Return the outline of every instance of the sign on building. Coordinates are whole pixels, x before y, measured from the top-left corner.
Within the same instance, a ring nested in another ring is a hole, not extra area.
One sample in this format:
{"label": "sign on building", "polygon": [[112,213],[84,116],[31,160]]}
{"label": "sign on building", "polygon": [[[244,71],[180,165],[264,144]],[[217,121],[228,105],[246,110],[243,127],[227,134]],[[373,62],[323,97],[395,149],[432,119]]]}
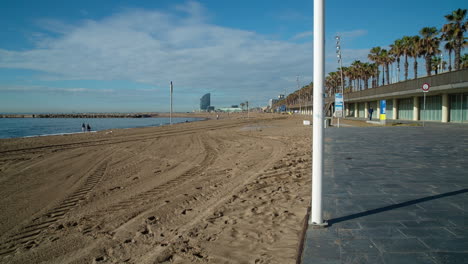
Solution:
{"label": "sign on building", "polygon": [[336,93],[335,96],[335,117],[341,118],[342,116],[343,118],[343,107],[344,103],[343,98],[343,94],[341,93]]}

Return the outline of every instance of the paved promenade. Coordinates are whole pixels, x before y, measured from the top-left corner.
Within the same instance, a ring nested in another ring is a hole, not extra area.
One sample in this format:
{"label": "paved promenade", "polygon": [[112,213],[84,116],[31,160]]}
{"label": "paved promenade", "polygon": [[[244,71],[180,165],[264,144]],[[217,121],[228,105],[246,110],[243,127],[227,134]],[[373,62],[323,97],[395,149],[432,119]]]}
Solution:
{"label": "paved promenade", "polygon": [[331,226],[324,229],[315,229],[309,225],[306,235],[302,264],[339,263],[384,263],[388,264],[451,263],[468,263],[468,126],[446,126],[427,127],[359,127],[329,128],[325,130],[325,170],[323,186],[324,196],[323,200],[324,216]]}

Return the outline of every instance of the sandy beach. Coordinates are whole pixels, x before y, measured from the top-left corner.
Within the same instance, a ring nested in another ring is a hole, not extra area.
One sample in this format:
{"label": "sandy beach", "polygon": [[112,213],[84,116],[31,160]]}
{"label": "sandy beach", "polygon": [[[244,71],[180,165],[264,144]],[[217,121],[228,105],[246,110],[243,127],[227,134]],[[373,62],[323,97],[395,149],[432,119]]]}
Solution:
{"label": "sandy beach", "polygon": [[70,135],[0,140],[0,263],[295,263],[306,209],[310,202],[310,164],[311,127],[302,125],[303,117],[267,114],[257,114],[248,119],[243,115],[222,115],[220,120],[211,120],[160,127],[127,129]]}

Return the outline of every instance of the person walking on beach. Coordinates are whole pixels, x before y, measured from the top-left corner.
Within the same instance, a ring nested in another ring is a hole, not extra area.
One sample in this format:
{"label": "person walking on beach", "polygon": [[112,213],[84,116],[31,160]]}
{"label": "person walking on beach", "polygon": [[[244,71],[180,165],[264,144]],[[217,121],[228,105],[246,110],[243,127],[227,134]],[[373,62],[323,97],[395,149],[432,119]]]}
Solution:
{"label": "person walking on beach", "polygon": [[370,107],[369,111],[368,109],[369,116],[369,120],[372,120],[372,116],[373,112],[374,111],[372,107]]}
{"label": "person walking on beach", "polygon": [[90,132],[91,130],[91,128],[89,124],[87,124],[87,131]]}
{"label": "person walking on beach", "polygon": [[82,132],[85,132],[86,131],[86,127],[84,123],[82,123]]}

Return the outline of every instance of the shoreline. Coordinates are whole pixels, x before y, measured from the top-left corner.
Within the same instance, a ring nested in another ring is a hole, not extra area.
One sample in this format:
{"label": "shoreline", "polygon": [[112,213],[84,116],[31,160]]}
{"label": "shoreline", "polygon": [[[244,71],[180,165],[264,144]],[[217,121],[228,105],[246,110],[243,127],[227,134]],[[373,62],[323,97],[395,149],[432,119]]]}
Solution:
{"label": "shoreline", "polygon": [[[48,136],[67,135],[85,133],[82,131],[70,131],[65,128],[63,132],[56,131],[52,133],[45,132],[41,134],[36,134],[30,135],[20,136],[0,137],[0,140],[18,138],[22,138],[39,137]],[[95,130],[89,132],[97,132],[110,130],[125,129],[139,128],[150,127],[158,127],[170,125],[169,122],[163,122],[158,124],[138,125],[132,125],[130,122],[128,127],[115,127],[103,128]],[[180,120],[173,122],[173,124],[197,122],[207,120],[207,118],[195,117],[185,117],[191,119],[197,119],[195,120]],[[163,116],[154,117],[148,118],[150,120],[163,118],[165,119],[167,118]],[[73,119],[71,118],[52,118],[56,120],[63,119]],[[173,117],[179,119],[184,117]],[[99,119],[104,119],[103,117]],[[21,119],[23,118],[18,118]]]}

